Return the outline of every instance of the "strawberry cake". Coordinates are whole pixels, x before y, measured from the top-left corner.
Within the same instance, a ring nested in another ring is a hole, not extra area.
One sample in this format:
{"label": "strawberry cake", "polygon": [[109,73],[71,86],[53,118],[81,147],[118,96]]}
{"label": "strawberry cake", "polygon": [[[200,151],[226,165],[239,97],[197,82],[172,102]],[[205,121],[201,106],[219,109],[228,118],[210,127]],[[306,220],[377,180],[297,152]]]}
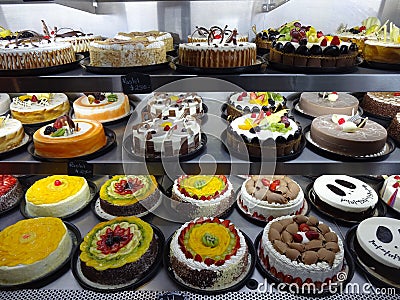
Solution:
{"label": "strawberry cake", "polygon": [[21,198],[23,194],[23,190],[21,185],[18,180],[18,179],[10,175],[0,175],[0,213],[7,210],[16,205],[16,204]]}

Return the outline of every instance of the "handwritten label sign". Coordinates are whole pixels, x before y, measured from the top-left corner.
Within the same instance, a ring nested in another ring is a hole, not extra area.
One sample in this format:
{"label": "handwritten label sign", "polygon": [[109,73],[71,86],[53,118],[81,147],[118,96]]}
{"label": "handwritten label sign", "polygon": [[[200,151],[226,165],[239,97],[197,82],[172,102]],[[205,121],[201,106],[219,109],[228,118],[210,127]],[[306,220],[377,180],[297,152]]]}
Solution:
{"label": "handwritten label sign", "polygon": [[89,177],[93,177],[93,165],[89,164],[85,161],[81,161],[77,160],[79,161],[69,161],[68,164],[68,175],[76,176],[80,176],[88,178]]}
{"label": "handwritten label sign", "polygon": [[151,79],[149,75],[140,73],[133,72],[128,74],[121,77],[122,86],[124,94],[144,93],[148,93],[152,92],[152,88]]}
{"label": "handwritten label sign", "polygon": [[186,300],[188,299],[186,295],[178,292],[166,292],[168,293],[160,294],[158,296],[158,300]]}

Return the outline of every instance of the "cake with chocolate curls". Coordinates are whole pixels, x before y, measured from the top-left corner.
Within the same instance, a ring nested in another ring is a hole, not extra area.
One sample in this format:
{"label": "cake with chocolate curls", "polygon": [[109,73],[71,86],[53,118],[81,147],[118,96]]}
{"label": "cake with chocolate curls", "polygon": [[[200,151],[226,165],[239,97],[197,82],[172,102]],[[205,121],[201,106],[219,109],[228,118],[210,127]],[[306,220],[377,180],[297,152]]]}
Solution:
{"label": "cake with chocolate curls", "polygon": [[241,191],[238,201],[242,209],[253,218],[265,221],[270,221],[274,218],[285,215],[292,215],[299,214],[303,207],[304,203],[304,194],[301,188],[297,183],[287,176],[283,175],[254,175],[249,178],[242,184]]}
{"label": "cake with chocolate curls", "polygon": [[258,254],[263,266],[273,275],[282,281],[289,284],[294,283],[301,287],[305,283],[313,283],[317,286],[337,280],[336,275],[343,270],[344,247],[342,241],[334,231],[327,225],[322,223],[314,216],[309,217],[300,215],[298,216],[286,216],[280,217],[272,221],[264,228],[258,251]]}

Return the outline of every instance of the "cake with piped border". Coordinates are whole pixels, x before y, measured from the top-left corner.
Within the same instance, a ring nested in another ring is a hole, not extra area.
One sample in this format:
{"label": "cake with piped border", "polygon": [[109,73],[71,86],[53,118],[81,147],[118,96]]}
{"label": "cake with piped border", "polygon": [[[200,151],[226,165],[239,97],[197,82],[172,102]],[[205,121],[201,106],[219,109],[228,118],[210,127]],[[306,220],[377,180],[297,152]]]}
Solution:
{"label": "cake with piped border", "polygon": [[336,275],[344,269],[344,246],[342,241],[338,236],[328,225],[324,224],[314,216],[300,216],[283,216],[273,220],[267,224],[262,233],[258,251],[259,258],[264,268],[270,272],[275,277],[288,284],[293,283],[301,287],[304,284],[314,283],[316,286],[338,280]]}
{"label": "cake with piped border", "polygon": [[220,216],[228,210],[232,205],[234,200],[233,195],[234,193],[232,185],[227,177],[223,175],[183,175],[174,181],[171,198],[174,200],[171,204],[174,209],[179,213],[193,219],[197,217],[213,217]]}
{"label": "cake with piped border", "polygon": [[236,226],[228,220],[223,220],[216,218],[199,218],[182,225],[173,235],[170,245],[169,253],[170,267],[175,276],[178,281],[187,286],[199,289],[215,290],[232,286],[246,271],[250,262],[249,251],[244,236]]}
{"label": "cake with piped border", "polygon": [[85,237],[80,245],[81,252],[79,256],[80,267],[84,276],[91,281],[97,283],[104,285],[114,285],[125,284],[136,280],[149,270],[155,261],[159,246],[152,227],[146,222],[136,217],[118,217],[106,222],[100,223],[93,227]]}
{"label": "cake with piped border", "polygon": [[375,115],[392,118],[396,116],[396,114],[400,112],[400,92],[367,92],[364,96],[361,105],[365,112]]}

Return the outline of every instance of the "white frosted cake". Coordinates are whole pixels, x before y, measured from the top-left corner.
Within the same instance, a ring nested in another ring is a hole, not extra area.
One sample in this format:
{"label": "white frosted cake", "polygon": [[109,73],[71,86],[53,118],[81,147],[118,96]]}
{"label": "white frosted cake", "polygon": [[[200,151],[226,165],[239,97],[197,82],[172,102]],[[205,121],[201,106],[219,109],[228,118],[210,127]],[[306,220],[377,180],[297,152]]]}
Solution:
{"label": "white frosted cake", "polygon": [[398,192],[400,185],[400,176],[398,175],[392,175],[385,179],[383,186],[380,191],[380,196],[384,202],[388,204],[391,207],[398,211],[400,211],[400,195]]}
{"label": "white frosted cake", "polygon": [[299,215],[301,216],[283,216],[273,220],[267,224],[263,231],[258,251],[259,257],[264,267],[274,276],[288,284],[293,283],[301,286],[305,283],[311,283],[320,284],[329,281],[335,281],[337,274],[343,269],[344,253],[344,249],[343,242],[331,228],[313,216],[308,217]]}
{"label": "white frosted cake", "polygon": [[54,175],[36,181],[27,191],[25,196],[26,206],[26,211],[32,216],[41,216],[64,217],[82,208],[91,200],[89,185],[84,177],[61,175]]}
{"label": "white frosted cake", "polygon": [[130,106],[128,96],[122,93],[92,93],[94,94],[84,95],[75,100],[73,104],[74,113],[76,118],[93,120],[101,122],[113,121],[121,118],[127,115],[130,111]]}
{"label": "white frosted cake", "polygon": [[242,184],[239,202],[242,209],[249,215],[256,219],[264,221],[269,221],[279,216],[299,214],[304,205],[304,194],[300,186],[293,180],[286,176],[274,175],[275,176],[259,175],[254,175],[249,178]]}
{"label": "white frosted cake", "polygon": [[158,118],[142,122],[133,126],[133,147],[132,149],[134,154],[140,156],[152,157],[173,156],[187,154],[197,149],[200,145],[201,138],[200,125],[195,117],[188,116],[185,118]]}
{"label": "white frosted cake", "polygon": [[0,117],[0,152],[2,152],[13,149],[17,146],[22,142],[25,135],[23,127],[20,121],[14,119],[10,119],[9,116],[5,117]]}
{"label": "white frosted cake", "polygon": [[184,175],[174,181],[171,198],[173,199],[172,205],[174,209],[181,214],[187,216],[192,219],[198,217],[214,217],[219,216],[227,211],[233,205],[233,189],[232,185],[226,176],[222,175],[194,175],[190,176]]}
{"label": "white frosted cake", "polygon": [[313,186],[315,193],[318,197],[317,202],[325,210],[338,215],[344,216],[343,212],[349,215],[348,216],[360,217],[363,215],[370,215],[374,209],[378,201],[378,196],[374,189],[364,182],[355,178],[345,175],[322,175],[316,179]]}
{"label": "white frosted cake", "polygon": [[199,289],[213,290],[233,286],[247,269],[251,258],[248,251],[248,247],[245,239],[242,233],[228,220],[221,220],[217,218],[198,218],[181,226],[174,234],[170,244],[169,255],[171,268],[177,279],[185,285]]}
{"label": "white frosted cake", "polygon": [[24,124],[31,124],[49,121],[68,113],[70,106],[67,95],[60,93],[29,93],[21,96],[14,97],[10,106],[11,113],[14,118],[20,120]]}
{"label": "white frosted cake", "polygon": [[202,97],[194,93],[162,93],[158,92],[147,102],[147,109],[150,114],[155,117],[162,117],[166,116],[171,117],[177,117],[179,118],[185,115],[197,116],[201,116],[203,112]]}
{"label": "white frosted cake", "polygon": [[10,106],[11,102],[10,97],[8,94],[4,93],[0,93],[0,115],[2,115],[6,113],[10,110]]}
{"label": "white frosted cake", "polygon": [[37,279],[54,270],[67,260],[72,250],[72,240],[64,223],[59,218],[46,217],[44,218],[35,218],[22,220],[0,231],[0,238],[1,242],[0,253],[1,257],[0,264],[0,284],[9,286],[26,283]]}
{"label": "white frosted cake", "polygon": [[399,243],[400,225],[400,220],[386,217],[374,217],[365,220],[358,225],[356,232],[356,239],[354,243],[357,253],[362,261],[375,272],[393,282],[400,284],[400,247]]}

